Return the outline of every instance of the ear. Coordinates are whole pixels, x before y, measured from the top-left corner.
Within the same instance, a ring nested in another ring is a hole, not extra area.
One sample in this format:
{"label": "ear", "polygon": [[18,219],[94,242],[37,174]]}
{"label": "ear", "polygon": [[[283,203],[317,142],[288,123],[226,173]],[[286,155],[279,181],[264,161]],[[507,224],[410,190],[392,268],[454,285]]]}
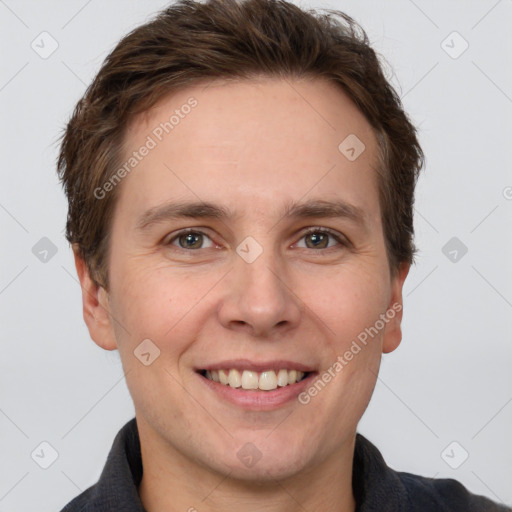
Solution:
{"label": "ear", "polygon": [[408,274],[410,268],[410,264],[402,263],[394,276],[392,277],[391,286],[392,291],[386,315],[388,319],[383,338],[383,344],[382,349],[383,353],[388,353],[394,351],[399,345],[402,339],[401,320],[402,322],[403,306],[402,293],[404,282]]}
{"label": "ear", "polygon": [[97,345],[106,350],[113,350],[117,349],[117,343],[115,337],[109,309],[108,293],[105,289],[94,282],[90,275],[89,271],[85,262],[79,253],[77,246],[73,244],[73,249],[75,264],[82,291],[83,315],[84,320],[87,326],[91,337]]}

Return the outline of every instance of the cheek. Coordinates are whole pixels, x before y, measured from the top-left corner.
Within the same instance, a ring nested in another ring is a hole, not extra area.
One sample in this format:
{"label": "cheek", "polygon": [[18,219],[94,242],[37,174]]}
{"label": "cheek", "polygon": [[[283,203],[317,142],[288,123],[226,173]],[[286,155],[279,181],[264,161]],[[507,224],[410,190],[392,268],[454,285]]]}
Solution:
{"label": "cheek", "polygon": [[[138,266],[134,264],[118,270],[118,277],[122,275],[122,280],[112,281],[112,290],[115,290],[111,303],[111,310],[115,332],[129,390],[137,409],[145,411],[145,416],[152,417],[155,424],[163,417],[177,420],[179,415],[190,406],[184,399],[181,384],[185,376],[180,373],[182,357],[197,338],[201,323],[197,321],[197,315],[201,314],[200,301],[212,286],[209,280],[193,279],[189,276],[172,274],[154,267],[150,269],[143,265]],[[172,397],[166,406],[162,405],[162,390],[166,390],[165,396]],[[145,364],[143,354],[149,353],[148,359]]]}
{"label": "cheek", "polygon": [[[318,390],[310,389],[306,391],[317,406],[332,411],[328,418],[328,431],[349,431],[353,429],[366,408],[374,388],[379,368],[381,356],[382,337],[384,332],[380,318],[388,306],[390,290],[386,272],[353,267],[340,270],[328,279],[322,280],[323,286],[315,287],[315,293],[309,293],[308,302],[316,314],[329,327],[328,334],[330,349],[326,353],[320,377],[324,376],[328,381],[324,389],[321,385],[317,386]],[[318,399],[314,397],[318,392]]]}
{"label": "cheek", "polygon": [[301,296],[305,297],[304,301],[314,314],[327,328],[338,356],[362,333],[373,326],[387,307],[390,293],[389,284],[384,273],[370,272],[363,269],[340,269],[334,274],[318,279],[309,280],[309,285],[305,286],[301,292]]}
{"label": "cheek", "polygon": [[150,269],[143,265],[137,268],[133,265],[123,271],[121,279],[113,283],[112,289],[114,290],[111,306],[112,317],[125,327],[125,330],[117,326],[116,331],[120,348],[129,347],[133,350],[133,345],[139,343],[144,339],[149,338],[159,345],[171,336],[181,340],[180,336],[173,336],[173,332],[179,332],[188,324],[187,318],[201,299],[208,289],[208,282],[197,282],[186,276],[171,276],[154,268]]}
{"label": "cheek", "polygon": [[142,340],[149,338],[171,358],[178,357],[194,339],[201,323],[197,321],[197,316],[204,313],[201,308],[202,300],[211,290],[219,279],[219,274],[214,271],[193,275],[184,268],[169,271],[168,265],[152,266],[134,259],[123,268],[119,267],[112,280],[112,289],[111,312],[120,352],[133,351]]}

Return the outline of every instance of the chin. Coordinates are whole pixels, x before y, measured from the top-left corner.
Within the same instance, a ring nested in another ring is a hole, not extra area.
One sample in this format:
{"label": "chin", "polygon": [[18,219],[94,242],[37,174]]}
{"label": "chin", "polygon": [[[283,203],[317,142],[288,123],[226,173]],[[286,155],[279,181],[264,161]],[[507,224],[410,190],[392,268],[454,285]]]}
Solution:
{"label": "chin", "polygon": [[268,482],[290,478],[304,470],[308,465],[308,457],[305,451],[305,442],[296,441],[289,437],[285,440],[282,435],[272,439],[262,436],[252,441],[236,442],[235,457],[230,449],[227,455],[225,465],[230,472],[230,477],[247,483]]}
{"label": "chin", "polygon": [[299,461],[295,460],[289,460],[278,457],[274,460],[267,460],[265,463],[261,460],[252,467],[244,467],[239,461],[235,462],[229,468],[230,474],[229,478],[243,482],[248,484],[269,483],[290,478],[296,476],[300,471],[304,469]]}

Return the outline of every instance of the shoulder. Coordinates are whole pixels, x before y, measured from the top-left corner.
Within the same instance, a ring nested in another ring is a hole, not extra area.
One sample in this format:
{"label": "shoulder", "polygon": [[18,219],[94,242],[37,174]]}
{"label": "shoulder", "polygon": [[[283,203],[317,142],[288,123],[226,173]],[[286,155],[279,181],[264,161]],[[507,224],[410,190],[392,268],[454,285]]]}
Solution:
{"label": "shoulder", "polygon": [[470,493],[461,483],[453,479],[434,479],[403,472],[396,472],[396,474],[405,488],[407,496],[413,510],[435,510],[441,512],[511,512],[512,510],[504,505],[500,505],[484,497]]}
{"label": "shoulder", "polygon": [[353,477],[353,488],[357,503],[359,512],[512,512],[511,508],[495,503],[488,498],[470,493],[462,484],[453,479],[433,479],[405,472],[395,471],[387,465],[378,449],[362,435],[357,434],[354,454]]}
{"label": "shoulder", "polygon": [[60,512],[99,512],[121,510],[128,512],[144,512],[137,489],[142,477],[142,464],[139,435],[135,418],[124,425],[116,436],[99,479],[96,483],[84,491],[65,506]]}
{"label": "shoulder", "polygon": [[96,485],[93,485],[76,497],[63,508],[60,512],[91,512],[97,509],[93,508],[87,505],[92,502],[96,487]]}

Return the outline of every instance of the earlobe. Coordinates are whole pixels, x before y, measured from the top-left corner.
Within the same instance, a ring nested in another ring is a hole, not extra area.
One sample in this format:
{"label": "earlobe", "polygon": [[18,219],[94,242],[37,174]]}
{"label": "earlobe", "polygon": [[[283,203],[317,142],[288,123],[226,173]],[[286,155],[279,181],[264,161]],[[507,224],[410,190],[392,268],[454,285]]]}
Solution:
{"label": "earlobe", "polygon": [[400,344],[402,337],[401,325],[403,313],[403,303],[402,292],[404,283],[410,268],[410,264],[402,263],[399,268],[396,274],[392,279],[392,292],[386,315],[388,322],[384,333],[382,349],[383,353],[389,353],[395,350]]}
{"label": "earlobe", "polygon": [[80,282],[82,293],[83,317],[89,331],[91,337],[97,345],[106,350],[113,350],[117,349],[117,345],[111,320],[108,301],[108,292],[94,281],[91,277],[89,270],[75,243],[73,249],[76,270]]}

